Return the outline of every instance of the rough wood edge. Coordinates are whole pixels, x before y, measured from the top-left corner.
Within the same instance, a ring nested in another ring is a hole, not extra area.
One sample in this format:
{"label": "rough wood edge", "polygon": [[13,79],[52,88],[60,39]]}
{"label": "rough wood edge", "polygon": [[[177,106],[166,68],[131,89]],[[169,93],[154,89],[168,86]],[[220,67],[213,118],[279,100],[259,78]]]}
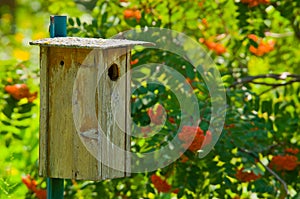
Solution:
{"label": "rough wood edge", "polygon": [[129,113],[125,113],[125,124],[126,122],[125,134],[125,176],[130,176],[131,174],[131,158],[130,154],[131,148],[131,137],[130,139],[131,133],[131,118],[127,118],[131,116],[131,103],[130,105],[131,99],[131,71],[130,73],[131,67],[130,63],[131,57],[131,48],[127,48],[126,50],[127,52],[126,57],[125,70],[127,74],[126,79],[126,86],[125,97],[126,101],[125,108],[128,112]]}
{"label": "rough wood edge", "polygon": [[46,168],[48,163],[47,154],[48,145],[47,147],[48,124],[48,121],[47,123],[48,117],[48,74],[47,70],[48,56],[49,48],[47,47],[41,47],[40,50],[40,121],[39,142],[39,175],[42,176],[46,176],[47,174],[47,168]]}

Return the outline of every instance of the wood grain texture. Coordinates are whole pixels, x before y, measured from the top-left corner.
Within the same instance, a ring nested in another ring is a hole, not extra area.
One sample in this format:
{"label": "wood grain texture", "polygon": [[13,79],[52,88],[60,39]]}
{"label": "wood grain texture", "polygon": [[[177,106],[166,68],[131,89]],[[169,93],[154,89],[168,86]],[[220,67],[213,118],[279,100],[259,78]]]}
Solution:
{"label": "wood grain texture", "polygon": [[40,121],[39,142],[40,144],[39,149],[39,175],[42,176],[46,176],[47,172],[47,147],[48,147],[47,143],[48,127],[48,81],[47,74],[48,58],[48,54],[49,48],[47,47],[41,47],[40,50],[40,112],[41,112],[40,117]]}
{"label": "wood grain texture", "polygon": [[[99,52],[93,50],[86,54],[84,60],[80,62],[80,66],[77,72],[76,80],[73,85],[74,87],[75,101],[72,102],[75,107],[73,111],[72,118],[73,116],[75,126],[77,126],[76,138],[74,143],[75,147],[74,155],[75,161],[74,167],[76,171],[76,177],[80,179],[86,179],[87,176],[92,176],[87,179],[102,179],[101,168],[101,163],[95,157],[99,156],[91,153],[93,148],[97,148],[98,142],[94,139],[97,139],[97,133],[98,123],[96,113],[96,105],[98,100],[95,95],[97,84],[97,78],[98,66],[96,62],[99,56]],[[80,157],[88,151],[89,154],[82,158]],[[93,132],[93,136],[85,134],[87,132]],[[77,147],[79,142],[84,147]],[[78,132],[82,136],[78,137]]]}
{"label": "wood grain texture", "polygon": [[[108,77],[108,70],[105,70],[99,82],[97,82],[97,76],[101,67],[107,68],[113,63],[117,64],[119,69],[119,76],[125,74],[129,67],[129,59],[130,54],[126,48],[119,48],[99,50],[76,48],[41,47],[41,114],[40,118],[41,122],[40,133],[40,165],[39,174],[46,177],[72,179],[95,180],[122,177],[128,175],[130,168],[130,156],[123,151],[130,151],[130,138],[129,133],[130,129],[128,125],[129,102],[128,98],[130,89],[130,82],[127,77],[123,82],[119,83],[120,79],[113,81]],[[72,102],[75,106],[77,102],[72,101],[74,87],[76,88],[75,93],[81,99],[85,102],[80,104],[76,109],[79,113],[73,118]],[[104,132],[105,136],[100,139],[99,128]],[[87,136],[78,136],[91,131],[95,131]],[[77,132],[74,122],[74,118],[78,127]],[[118,112],[120,107],[122,107],[122,111]],[[116,119],[120,123],[115,123]],[[111,100],[115,100],[113,104]],[[113,108],[116,104],[117,108]]]}
{"label": "wood grain texture", "polygon": [[[128,54],[126,48],[120,48],[116,49],[103,50],[103,67],[107,69],[102,77],[101,77],[98,89],[98,95],[101,100],[98,106],[98,116],[103,116],[99,118],[101,128],[102,128],[106,136],[101,139],[101,161],[105,163],[102,167],[103,178],[110,178],[111,176],[114,178],[126,175],[126,155],[125,151],[131,150],[127,148],[126,142],[128,138],[126,123],[127,110],[125,115],[124,109],[128,108],[126,96],[127,88],[126,79],[121,78],[126,72],[126,62]],[[109,67],[115,63],[118,67],[119,79],[116,81],[112,81],[107,74]],[[101,94],[105,92],[105,96]]]}
{"label": "wood grain texture", "polygon": [[131,69],[130,61],[131,59],[130,47],[128,47],[127,50],[128,54],[127,52],[125,63],[125,70],[127,75],[126,78],[126,84],[125,99],[127,99],[125,103],[125,125],[126,135],[125,146],[126,152],[124,153],[125,159],[125,166],[126,176],[130,176],[131,172],[131,158],[130,154],[131,150],[131,72],[129,72]]}
{"label": "wood grain texture", "polygon": [[82,149],[81,154],[77,154],[78,148],[84,148],[83,144],[77,139],[79,139],[75,129],[72,114],[72,95],[74,80],[81,62],[83,61],[85,57],[89,52],[89,50],[83,49],[79,51],[76,49],[51,47],[49,54],[48,76],[49,82],[48,81],[49,97],[49,116],[48,121],[49,125],[48,130],[48,176],[52,178],[73,178],[80,179],[80,176],[85,174],[89,177],[94,177],[87,174],[95,173],[92,168],[87,168],[83,166],[79,169],[81,163],[84,162],[84,165],[93,164],[96,160],[90,157],[90,154]]}

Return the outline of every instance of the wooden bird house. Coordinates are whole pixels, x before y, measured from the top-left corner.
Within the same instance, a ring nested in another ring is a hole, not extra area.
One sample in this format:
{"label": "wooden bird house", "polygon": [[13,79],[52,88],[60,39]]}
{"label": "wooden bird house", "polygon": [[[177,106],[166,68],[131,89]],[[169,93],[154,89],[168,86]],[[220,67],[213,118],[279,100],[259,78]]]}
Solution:
{"label": "wooden bird house", "polygon": [[[69,179],[98,180],[128,176],[130,172],[130,123],[130,106],[129,102],[130,96],[130,77],[125,75],[130,69],[130,49],[135,45],[146,45],[146,42],[124,40],[66,37],[57,37],[38,40],[29,43],[33,45],[40,45],[40,123],[39,174],[44,177]],[[100,132],[104,133],[103,137]]]}

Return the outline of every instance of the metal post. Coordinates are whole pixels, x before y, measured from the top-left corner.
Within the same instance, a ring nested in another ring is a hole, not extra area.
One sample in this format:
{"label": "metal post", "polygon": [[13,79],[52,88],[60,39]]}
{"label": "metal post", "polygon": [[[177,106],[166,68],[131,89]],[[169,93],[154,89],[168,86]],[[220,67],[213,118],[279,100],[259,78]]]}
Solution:
{"label": "metal post", "polygon": [[64,181],[63,179],[53,178],[47,178],[47,199],[63,199],[64,197]]}

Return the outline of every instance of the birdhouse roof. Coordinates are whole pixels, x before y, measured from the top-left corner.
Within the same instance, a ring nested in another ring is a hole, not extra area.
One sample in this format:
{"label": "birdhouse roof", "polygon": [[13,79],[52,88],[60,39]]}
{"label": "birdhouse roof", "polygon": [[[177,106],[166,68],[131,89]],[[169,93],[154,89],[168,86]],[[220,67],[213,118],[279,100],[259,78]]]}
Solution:
{"label": "birdhouse roof", "polygon": [[33,45],[46,46],[53,47],[57,47],[78,48],[94,48],[103,49],[118,48],[138,45],[149,46],[153,45],[153,43],[141,41],[128,40],[124,39],[113,39],[91,38],[69,37],[56,37],[54,38],[46,38],[38,40],[32,41],[28,44]]}

